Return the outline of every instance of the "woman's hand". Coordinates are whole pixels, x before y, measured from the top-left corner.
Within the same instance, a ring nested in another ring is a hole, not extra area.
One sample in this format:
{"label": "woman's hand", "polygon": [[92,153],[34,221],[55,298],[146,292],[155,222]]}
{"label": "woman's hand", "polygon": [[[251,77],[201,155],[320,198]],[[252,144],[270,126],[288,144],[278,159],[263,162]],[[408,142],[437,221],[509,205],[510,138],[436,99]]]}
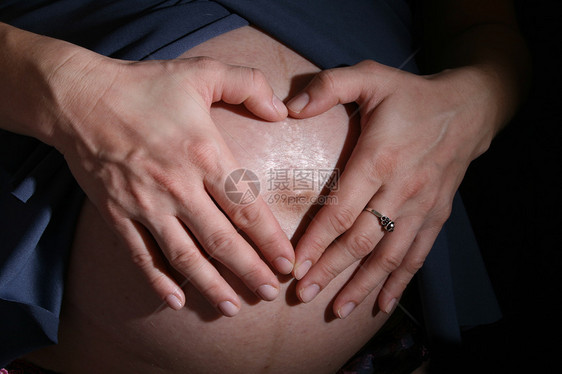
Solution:
{"label": "woman's hand", "polygon": [[[422,265],[451,209],[453,197],[470,162],[487,149],[498,127],[497,102],[486,83],[486,73],[474,68],[460,68],[424,77],[401,71],[367,60],[355,66],[322,71],[302,92],[287,104],[291,117],[302,118],[314,116],[340,103],[357,102],[361,118],[361,135],[340,179],[338,189],[332,193],[338,203],[322,207],[297,245],[294,275],[298,279],[297,292],[302,301],[309,302],[337,275],[353,263],[362,260],[362,265],[334,301],[333,310],[341,318],[345,318],[376,286],[384,284],[377,301],[382,311],[390,312],[412,277]],[[364,211],[367,206],[394,220],[395,230],[388,233],[374,214]]]}
{"label": "woman's hand", "polygon": [[278,296],[279,284],[275,275],[237,230],[241,229],[248,235],[269,262],[282,273],[290,274],[294,261],[294,249],[266,204],[259,198],[251,204],[241,205],[229,200],[224,189],[226,177],[239,166],[223,140],[209,113],[211,104],[220,100],[233,104],[244,104],[251,112],[266,120],[278,121],[286,117],[287,109],[277,98],[261,73],[250,68],[230,66],[208,58],[133,63],[102,58],[87,61],[73,54],[52,77],[53,94],[60,108],[58,120],[51,136],[54,144],[64,155],[74,176],[108,222],[126,242],[131,251],[132,260],[141,268],[158,294],[174,309],[182,308],[186,297],[172,276],[168,265],[183,275],[216,307],[225,315],[234,316],[240,308],[239,298],[212,263],[211,258],[223,263],[262,299],[271,300]]}

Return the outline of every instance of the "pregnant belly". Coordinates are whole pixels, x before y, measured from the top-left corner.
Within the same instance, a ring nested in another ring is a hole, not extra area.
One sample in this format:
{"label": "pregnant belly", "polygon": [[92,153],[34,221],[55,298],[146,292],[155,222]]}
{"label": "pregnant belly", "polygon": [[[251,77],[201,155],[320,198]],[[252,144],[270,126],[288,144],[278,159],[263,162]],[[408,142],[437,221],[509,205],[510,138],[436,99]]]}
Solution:
{"label": "pregnant belly", "polygon": [[[295,296],[294,281],[282,278],[282,295],[274,302],[260,302],[223,268],[222,271],[231,283],[237,284],[237,290],[243,294],[246,302],[240,315],[231,319],[221,318],[205,326],[209,339],[206,348],[199,348],[202,355],[212,356],[209,351],[233,357],[232,362],[254,362],[256,372],[283,372],[289,368],[288,372],[334,372],[370,338],[379,327],[385,317],[378,315],[373,296],[347,320],[339,320],[333,316],[330,302],[356,269],[356,264],[342,274],[310,304],[300,304]],[[221,104],[212,109],[212,116],[235,156],[242,166],[251,170],[260,178],[261,196],[268,204],[294,245],[318,209],[317,198],[327,193],[324,182],[329,174],[342,172],[359,134],[359,118],[352,115],[354,108],[340,105],[319,116],[304,120],[289,119],[276,123],[265,122],[254,118],[240,106],[230,106]],[[183,57],[209,56],[227,63],[258,68],[266,75],[277,96],[284,100],[304,87],[319,68],[290,49],[256,29],[245,27],[215,38],[186,52]],[[227,345],[221,344],[220,352],[213,348],[216,336],[227,337]],[[327,204],[337,204],[337,201],[326,199]]]}
{"label": "pregnant belly", "polygon": [[[301,233],[297,230],[308,222],[318,206],[313,202],[321,193],[332,170],[335,175],[342,171],[359,133],[358,116],[351,115],[354,108],[338,105],[326,113],[309,119],[299,120],[288,118],[281,122],[272,123],[257,119],[242,106],[231,106],[220,102],[212,108],[211,115],[229,147],[241,166],[252,171],[260,178],[261,186],[260,193],[281,222],[286,233],[296,241]],[[278,97],[284,100],[301,90],[320,69],[290,49],[253,27],[244,27],[221,35],[191,49],[179,57],[209,56],[229,64],[252,67],[262,71]],[[327,203],[338,203],[325,198]]]}
{"label": "pregnant belly", "polygon": [[[384,324],[387,317],[376,308],[374,293],[345,320],[334,318],[330,302],[357,268],[356,263],[341,274],[311,303],[301,304],[295,296],[294,279],[279,276],[282,287],[280,296],[273,302],[260,301],[223,267],[216,265],[239,294],[243,303],[240,313],[234,318],[220,317],[192,287],[186,286],[187,306],[178,312],[165,308],[159,309],[160,302],[147,287],[143,277],[130,261],[124,251],[110,250],[115,239],[90,207],[83,211],[90,221],[87,226],[79,227],[69,277],[70,288],[66,295],[60,346],[56,355],[70,367],[81,367],[80,373],[99,372],[131,373],[150,372],[175,373],[334,373]],[[322,115],[306,120],[289,119],[278,123],[259,121],[240,106],[220,105],[214,107],[211,114],[241,166],[251,170],[261,179],[260,196],[266,200],[294,244],[313,217],[318,208],[313,202],[322,192],[321,173],[343,168],[358,136],[358,119],[350,116],[350,109],[340,105]],[[210,56],[227,63],[256,67],[263,71],[281,100],[303,87],[319,68],[255,28],[245,27],[219,36],[188,51],[181,57]],[[82,249],[92,243],[81,243],[81,230],[99,230],[96,251]]]}

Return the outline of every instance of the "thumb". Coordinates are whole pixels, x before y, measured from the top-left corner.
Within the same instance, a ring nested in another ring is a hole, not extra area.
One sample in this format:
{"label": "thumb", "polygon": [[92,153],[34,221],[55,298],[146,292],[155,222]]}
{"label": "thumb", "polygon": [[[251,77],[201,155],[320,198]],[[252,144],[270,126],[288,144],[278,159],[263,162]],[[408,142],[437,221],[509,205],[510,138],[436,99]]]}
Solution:
{"label": "thumb", "polygon": [[275,95],[265,76],[260,70],[246,67],[228,65],[219,80],[214,86],[213,102],[222,101],[231,104],[243,104],[250,112],[263,119],[271,121],[281,121],[287,117],[287,110],[284,103]]}
{"label": "thumb", "polygon": [[313,79],[302,91],[289,101],[286,105],[290,115],[296,118],[306,118],[321,114],[338,104],[344,104],[355,102],[361,105],[367,100],[374,98],[376,93],[380,97],[383,90],[378,88],[383,70],[389,68],[373,61],[365,61],[353,66],[330,69],[322,71],[316,75]]}

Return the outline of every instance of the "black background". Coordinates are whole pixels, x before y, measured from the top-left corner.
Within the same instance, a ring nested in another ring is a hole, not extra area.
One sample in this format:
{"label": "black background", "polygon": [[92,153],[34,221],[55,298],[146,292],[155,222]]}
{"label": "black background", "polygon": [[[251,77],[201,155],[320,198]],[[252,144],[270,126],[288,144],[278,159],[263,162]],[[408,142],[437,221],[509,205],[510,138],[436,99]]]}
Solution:
{"label": "black background", "polygon": [[465,334],[462,358],[456,359],[454,372],[497,373],[543,373],[558,372],[562,363],[562,268],[562,165],[562,22],[561,1],[517,1],[516,5],[521,31],[527,42],[533,62],[533,84],[528,98],[510,124],[497,137],[488,151],[472,163],[461,186],[461,192],[503,313],[503,319],[494,324],[474,329]]}

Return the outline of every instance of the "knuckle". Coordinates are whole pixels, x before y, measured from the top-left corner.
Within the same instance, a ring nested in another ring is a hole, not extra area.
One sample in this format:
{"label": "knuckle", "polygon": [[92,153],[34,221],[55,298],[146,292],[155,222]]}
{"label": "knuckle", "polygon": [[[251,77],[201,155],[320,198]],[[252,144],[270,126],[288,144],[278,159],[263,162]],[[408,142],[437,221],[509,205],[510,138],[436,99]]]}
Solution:
{"label": "knuckle", "polygon": [[337,73],[335,70],[329,69],[327,70],[321,71],[316,77],[317,81],[322,88],[332,93],[336,93],[337,81]]}
{"label": "knuckle", "polygon": [[109,222],[110,222],[119,230],[126,232],[127,230],[126,220],[123,219],[123,213],[122,209],[119,205],[114,203],[112,200],[108,199],[109,200],[104,200],[98,203],[98,208],[99,210]]}
{"label": "knuckle", "polygon": [[168,288],[166,284],[169,280],[163,273],[159,272],[155,275],[150,277],[149,280],[150,284],[154,290],[165,290]]}
{"label": "knuckle", "polygon": [[206,238],[203,243],[205,249],[209,255],[215,258],[222,258],[226,257],[233,252],[236,239],[235,234],[225,230],[218,230],[213,233]]}
{"label": "knuckle", "polygon": [[326,245],[324,245],[322,240],[318,237],[312,237],[307,244],[307,250],[309,253],[311,260],[315,260],[321,257],[322,255],[326,249]]}
{"label": "knuckle", "polygon": [[199,168],[208,172],[212,172],[218,168],[219,160],[220,150],[218,146],[215,142],[208,140],[201,140],[196,142],[193,142],[186,146],[187,155],[191,161],[192,164]]}
{"label": "knuckle", "polygon": [[379,260],[380,265],[385,272],[390,273],[397,269],[401,264],[402,260],[399,256],[392,254],[386,254],[382,256],[381,256]]}
{"label": "knuckle", "polygon": [[437,218],[439,222],[439,227],[441,227],[445,221],[449,218],[452,212],[453,206],[452,208],[452,204],[449,203],[440,208],[440,214],[438,214]]}
{"label": "knuckle", "polygon": [[132,202],[134,206],[135,217],[140,217],[149,215],[158,214],[154,205],[154,201],[148,193],[145,184],[139,183],[135,183],[126,187],[127,192],[129,201],[128,203]]}
{"label": "knuckle", "polygon": [[254,68],[248,68],[250,75],[250,79],[253,84],[255,88],[261,88],[267,86],[267,80],[265,75],[260,69]]}
{"label": "knuckle", "polygon": [[204,100],[205,105],[210,105],[216,98],[217,91],[214,88],[222,82],[226,69],[226,65],[215,59],[205,56],[201,56],[197,57],[189,58],[190,63],[188,73],[188,80],[187,80],[194,89]]}
{"label": "knuckle", "polygon": [[391,294],[397,294],[403,292],[409,284],[413,276],[413,274],[403,274],[399,277],[391,278],[393,279],[387,283],[389,284],[385,284],[384,288]]}
{"label": "knuckle", "polygon": [[334,260],[330,260],[326,259],[321,264],[317,264],[318,270],[320,273],[319,277],[321,285],[327,284],[331,280],[335,278],[339,275],[341,271],[339,267]]}
{"label": "knuckle", "polygon": [[451,212],[446,208],[439,209],[435,212],[429,216],[424,224],[424,231],[428,231],[432,232],[437,233],[441,230],[444,224],[450,216]]}
{"label": "knuckle", "polygon": [[[423,229],[438,232],[449,217],[452,211],[452,205],[441,202],[442,198],[438,194],[425,192],[416,197],[408,198],[415,202],[415,211],[411,215],[423,220]],[[409,199],[405,196],[406,200]]]}
{"label": "knuckle", "polygon": [[154,261],[151,255],[147,253],[133,253],[131,257],[133,263],[137,266],[143,270],[149,269],[154,266]]}
{"label": "knuckle", "polygon": [[214,281],[210,281],[202,284],[195,284],[196,288],[207,298],[215,304],[219,302],[221,297],[220,296],[223,292],[220,282]]}
{"label": "knuckle", "polygon": [[374,70],[379,67],[379,64],[373,60],[367,59],[369,60],[364,60],[358,63],[357,66],[358,67],[364,68],[368,70]]}
{"label": "knuckle", "polygon": [[240,205],[231,213],[231,218],[236,225],[243,230],[247,230],[252,228],[261,222],[262,216],[261,209],[255,204],[250,204],[246,205]]}
{"label": "knuckle", "polygon": [[[269,235],[261,236],[252,240],[253,244],[258,248],[260,252],[270,263],[277,257],[281,255],[288,256],[292,255],[284,252],[282,243],[288,240],[286,235],[284,231],[280,230],[276,232]],[[254,232],[262,233],[262,230],[256,229]],[[244,232],[248,231],[247,229],[243,229]]]}
{"label": "knuckle", "polygon": [[224,68],[224,64],[223,64],[219,61],[213,58],[206,56],[198,56],[190,59],[193,65],[194,64],[196,68],[200,69],[203,71],[219,71]]}
{"label": "knuckle", "polygon": [[182,250],[175,252],[169,256],[169,262],[174,268],[179,270],[186,275],[186,273],[191,273],[198,266],[200,259],[200,255],[197,251],[191,250]]}
{"label": "knuckle", "polygon": [[434,210],[438,204],[439,197],[437,193],[429,193],[431,194],[426,194],[418,200],[418,208],[419,212],[424,213],[428,213],[434,211]]}
{"label": "knuckle", "polygon": [[361,279],[355,283],[354,286],[356,295],[360,295],[361,296],[361,300],[369,294],[371,293],[374,288],[373,284],[366,279]]}
{"label": "knuckle", "polygon": [[382,180],[388,179],[395,171],[398,161],[389,150],[388,153],[382,152],[378,152],[370,157],[364,159],[359,165],[361,173],[369,184],[374,185],[380,184]]}
{"label": "knuckle", "polygon": [[283,230],[279,228],[279,230],[269,235],[264,236],[264,237],[259,239],[258,247],[263,251],[271,249],[275,249],[279,248],[281,243],[288,240],[287,236]]}
{"label": "knuckle", "polygon": [[386,151],[377,153],[375,157],[371,158],[371,161],[366,174],[371,180],[378,181],[382,178],[384,179],[388,177],[394,173],[399,162],[399,158],[393,150],[388,150]]}
{"label": "knuckle", "polygon": [[259,285],[266,282],[267,277],[266,277],[264,272],[262,268],[258,263],[244,271],[239,274],[240,278],[247,284],[252,285]]}
{"label": "knuckle", "polygon": [[[163,170],[153,174],[152,177],[157,186],[178,202],[188,201],[191,196],[192,189],[190,186],[186,186],[182,181],[177,179],[175,173],[170,173],[169,170]],[[144,198],[152,204],[152,209],[162,213],[162,206],[154,203],[152,195],[148,195]],[[148,211],[148,208],[145,203],[143,211]]]}
{"label": "knuckle", "polygon": [[354,214],[350,208],[345,206],[340,206],[336,212],[329,217],[329,223],[333,229],[338,235],[343,233],[349,229],[354,223],[356,218]]}
{"label": "knuckle", "polygon": [[408,199],[420,195],[426,188],[429,182],[429,177],[425,175],[415,175],[403,184],[402,191],[402,197],[407,200]]}
{"label": "knuckle", "polygon": [[409,276],[409,279],[406,280],[409,281],[414,274],[416,274],[422,267],[424,263],[424,259],[422,258],[413,258],[415,259],[411,259],[403,264],[405,270]]}
{"label": "knuckle", "polygon": [[351,256],[357,260],[364,258],[367,255],[372,252],[375,247],[375,242],[371,239],[367,233],[362,233],[352,236],[348,246],[345,247],[348,252]]}

